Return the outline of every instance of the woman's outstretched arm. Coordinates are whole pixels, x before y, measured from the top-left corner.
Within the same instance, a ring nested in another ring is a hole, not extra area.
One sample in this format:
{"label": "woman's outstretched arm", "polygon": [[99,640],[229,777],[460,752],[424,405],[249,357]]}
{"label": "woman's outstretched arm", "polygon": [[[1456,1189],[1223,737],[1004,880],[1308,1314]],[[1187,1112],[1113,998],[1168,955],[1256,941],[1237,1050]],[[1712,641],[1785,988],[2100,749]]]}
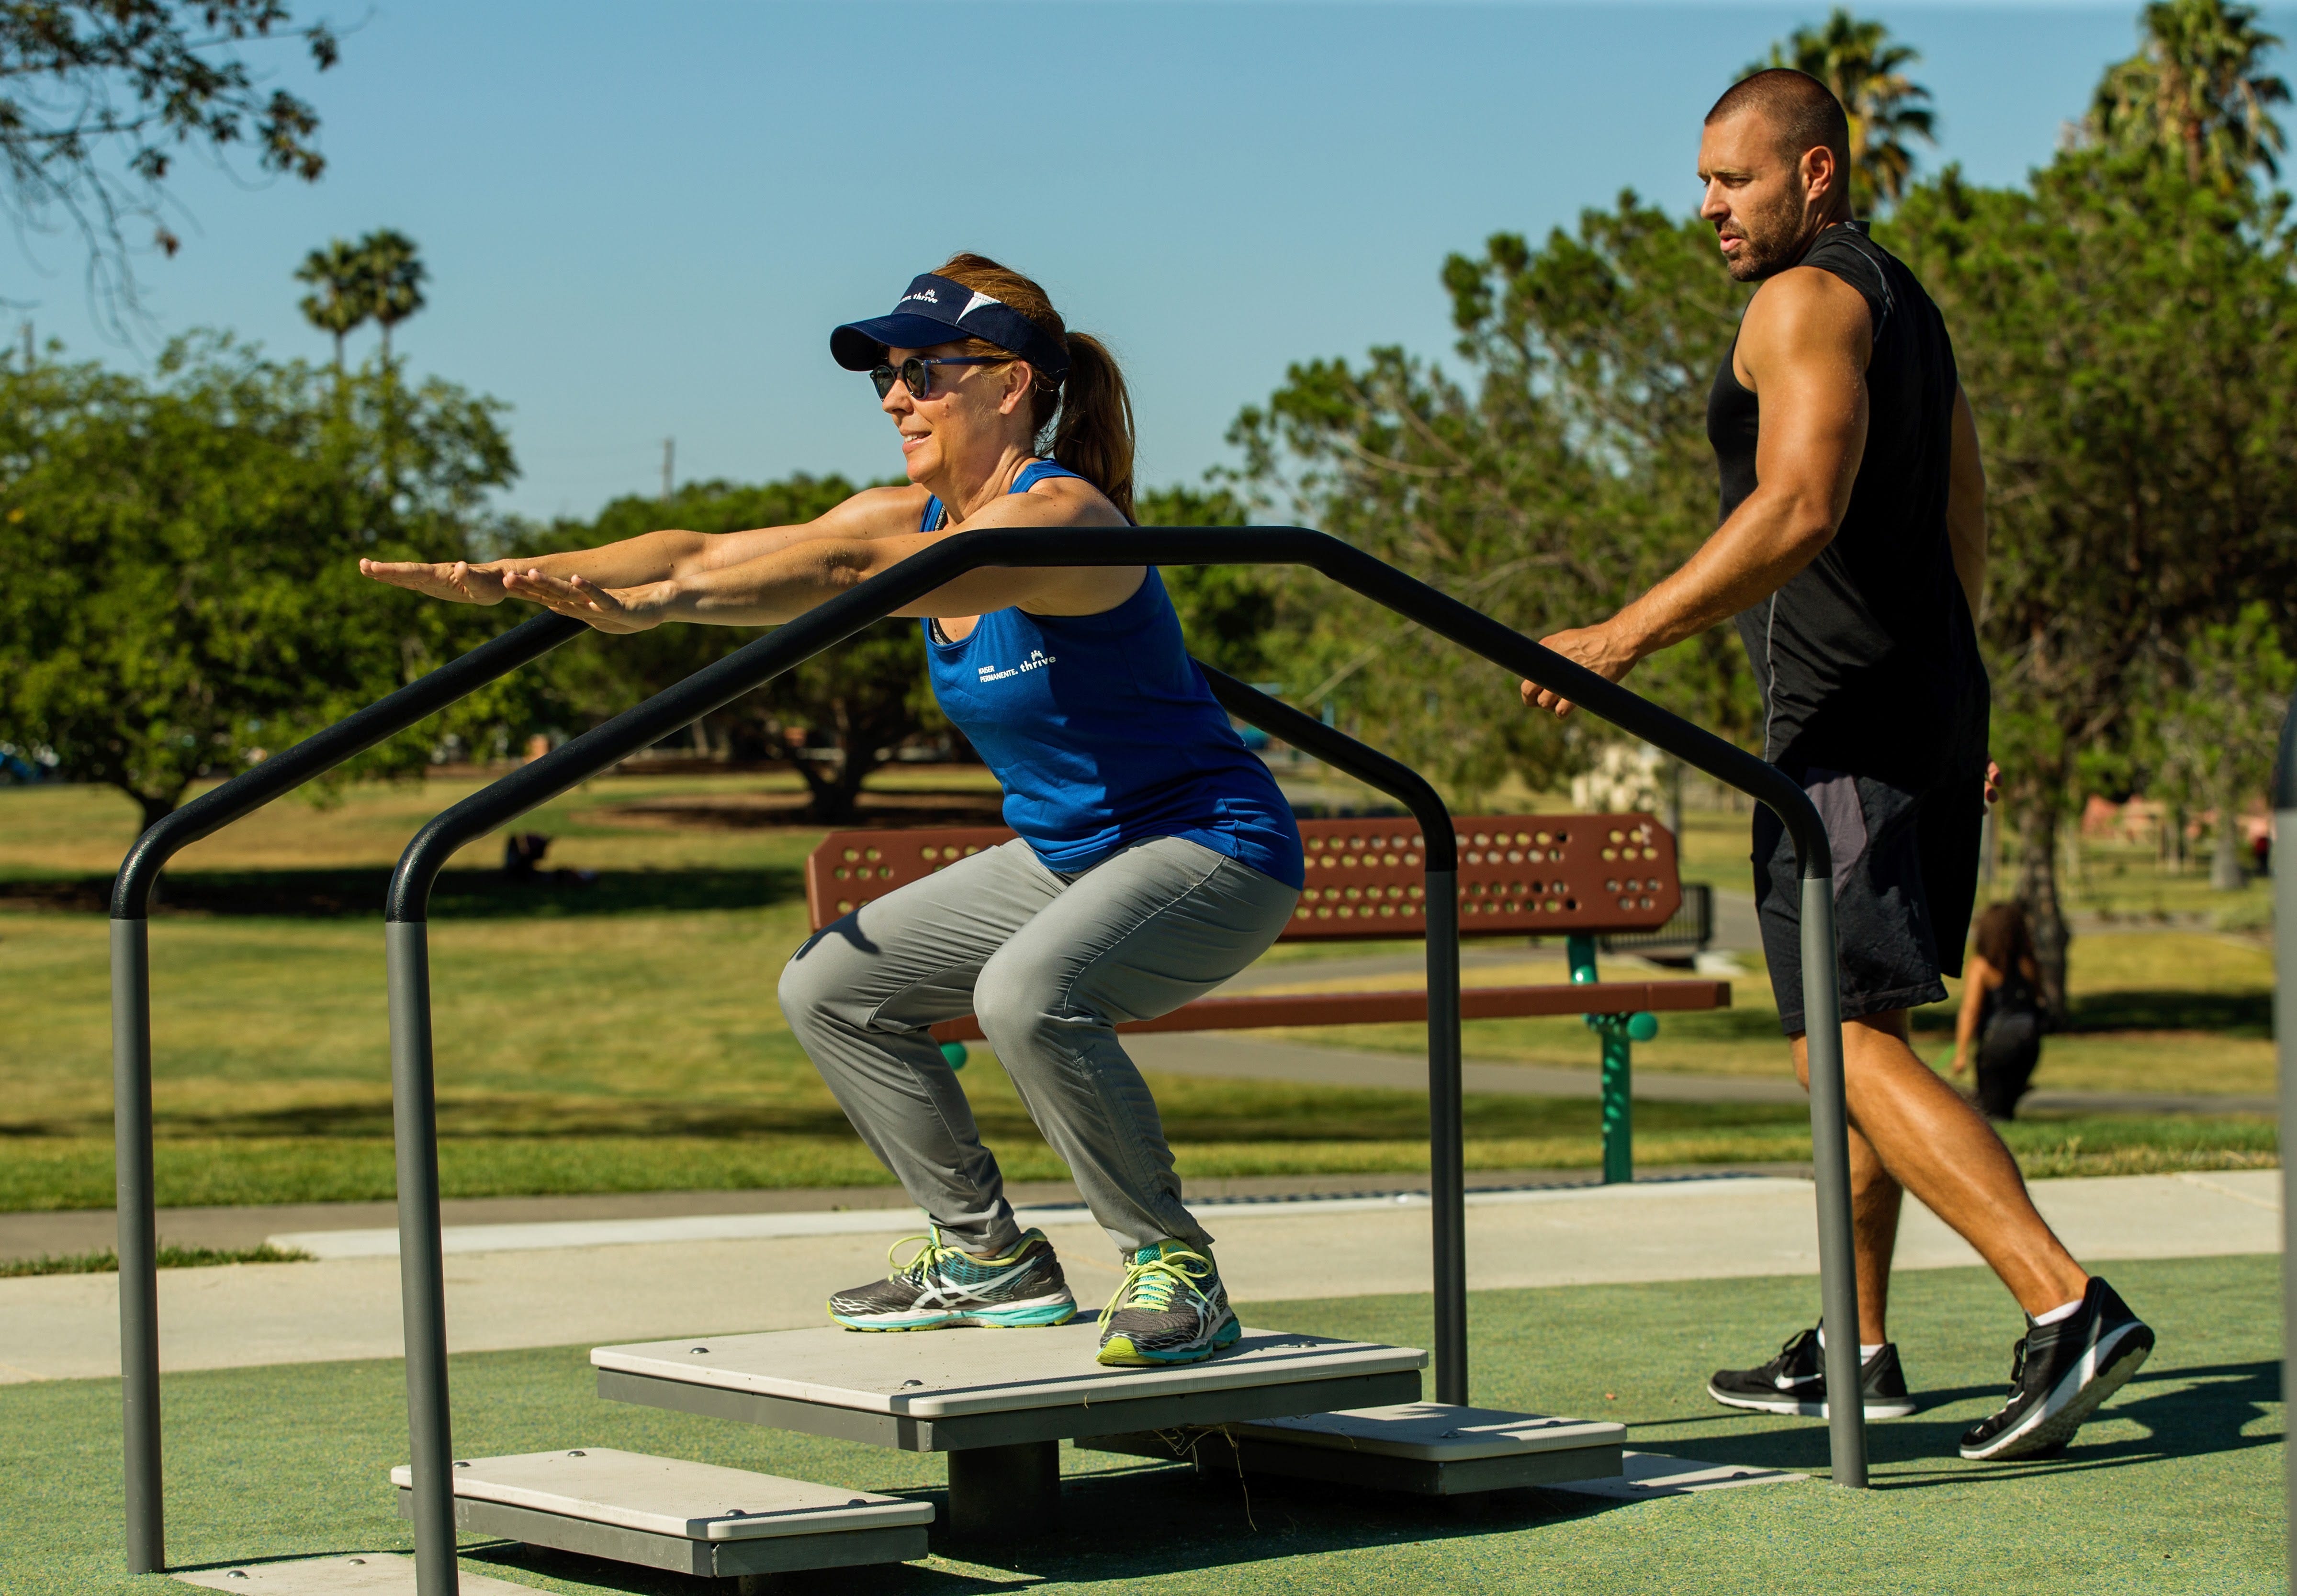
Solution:
{"label": "woman's outstretched arm", "polygon": [[[542,571],[512,570],[504,577],[506,591],[611,632],[644,631],[670,620],[747,627],[784,622],[954,533],[944,531],[866,539],[817,538],[792,544],[736,565],[720,566],[622,588]],[[985,568],[968,572],[893,613],[907,616],[968,616],[1012,606],[1050,615],[1098,614],[1125,602],[1144,580],[1144,566],[1118,567]],[[1104,498],[1081,483],[1060,481],[996,502],[966,520],[962,531],[994,525],[1067,527],[1080,539],[1091,538],[1096,527],[1124,524]]]}
{"label": "woman's outstretched arm", "polygon": [[820,539],[863,542],[914,531],[925,506],[926,490],[910,486],[864,489],[811,522],[712,535],[680,530],[658,531],[591,549],[489,562],[359,562],[362,574],[433,597],[484,605],[498,603],[509,594],[503,579],[512,570],[565,580],[579,578],[602,588],[627,588],[700,576]]}

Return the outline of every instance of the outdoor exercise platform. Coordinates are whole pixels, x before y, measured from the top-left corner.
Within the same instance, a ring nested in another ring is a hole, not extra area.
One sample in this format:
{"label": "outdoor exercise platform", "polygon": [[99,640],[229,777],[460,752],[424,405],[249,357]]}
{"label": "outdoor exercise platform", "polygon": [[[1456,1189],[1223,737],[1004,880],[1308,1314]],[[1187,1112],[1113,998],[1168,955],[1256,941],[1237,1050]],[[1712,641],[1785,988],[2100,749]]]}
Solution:
{"label": "outdoor exercise platform", "polygon": [[[1315,871],[1302,926],[1404,926],[1423,927],[1428,977],[1417,1009],[1428,1021],[1434,1330],[1430,1352],[1273,1336],[1185,1370],[1103,1371],[1091,1362],[1095,1329],[877,1339],[824,1330],[599,1350],[601,1394],[865,1439],[949,1452],[952,1526],[997,1523],[1021,1503],[1057,1501],[1059,1438],[1256,1426],[1240,1443],[1277,1461],[1292,1444],[1313,1478],[1345,1452],[1380,1460],[1406,1489],[1466,1490],[1475,1467],[1580,1450],[1620,1464],[1609,1430],[1469,1408],[1459,948],[1464,924],[1563,932],[1573,940],[1575,984],[1593,984],[1592,923],[1568,926],[1600,884],[1622,915],[1657,916],[1674,876],[1652,833],[1577,879],[1528,854],[1505,860],[1505,893],[1461,872],[1462,855],[1489,851],[1415,771],[1236,679],[1200,666],[1214,697],[1232,713],[1390,794],[1410,810],[1425,847],[1379,850],[1418,879],[1375,880],[1363,849]],[[1777,812],[1795,841],[1802,881],[1803,958],[1822,1293],[1830,1322],[1857,1320],[1829,840],[1810,798],[1785,774],[1341,540],[1302,528],[1041,530],[996,528],[944,538],[434,816],[408,843],[391,878],[384,914],[409,1441],[402,1506],[414,1521],[418,1596],[449,1596],[457,1589],[457,1528],[500,1513],[531,1514],[515,1537],[637,1535],[636,1551],[689,1558],[756,1541],[666,1533],[694,1499],[660,1494],[685,1465],[638,1459],[631,1481],[556,1496],[561,1512],[465,1492],[452,1452],[427,915],[434,882],[455,851],[970,571],[990,566],[1276,564],[1305,565],[1758,798]],[[113,896],[114,1045],[128,1567],[136,1573],[163,1567],[147,919],[152,885],[172,852],[580,632],[573,622],[534,620],[207,794],[145,833],[123,864]],[[1835,1403],[1828,1425],[1835,1483],[1866,1484],[1864,1425],[1857,1403]],[[1857,1346],[1847,1337],[1825,1351],[1829,1384],[1858,1385]],[[1623,1046],[1655,1005],[1642,992],[1634,1012],[1601,1015]],[[375,1589],[366,1566],[323,1559],[305,1567]],[[1421,1367],[1431,1367],[1441,1416],[1417,1411]],[[785,1550],[825,1537],[783,1536]],[[1346,1417],[1280,1426],[1317,1412]],[[967,1358],[962,1375],[935,1360]]]}

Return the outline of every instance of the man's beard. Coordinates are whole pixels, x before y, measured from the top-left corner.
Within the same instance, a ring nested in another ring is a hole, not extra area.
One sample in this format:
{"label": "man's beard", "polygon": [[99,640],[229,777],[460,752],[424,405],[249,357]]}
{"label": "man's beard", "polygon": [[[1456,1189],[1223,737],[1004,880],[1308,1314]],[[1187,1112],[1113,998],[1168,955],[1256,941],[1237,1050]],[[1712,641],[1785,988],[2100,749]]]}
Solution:
{"label": "man's beard", "polygon": [[1761,281],[1791,266],[1797,258],[1792,234],[1783,231],[1762,241],[1750,234],[1741,234],[1741,249],[1725,259],[1726,270],[1735,282],[1745,283]]}
{"label": "man's beard", "polygon": [[1739,283],[1758,282],[1791,267],[1800,258],[1801,211],[1792,203],[1778,206],[1773,213],[1742,218],[1741,248],[1725,260],[1730,276]]}

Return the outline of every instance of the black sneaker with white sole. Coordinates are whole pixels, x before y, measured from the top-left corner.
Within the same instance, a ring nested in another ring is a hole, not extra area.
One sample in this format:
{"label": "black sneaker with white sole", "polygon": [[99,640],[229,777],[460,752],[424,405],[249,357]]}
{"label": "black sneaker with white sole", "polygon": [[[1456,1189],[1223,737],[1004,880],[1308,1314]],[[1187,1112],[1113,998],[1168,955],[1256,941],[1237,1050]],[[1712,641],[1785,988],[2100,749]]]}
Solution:
{"label": "black sneaker with white sole", "polygon": [[[1719,1403],[1749,1410],[1786,1415],[1819,1418],[1827,1417],[1824,1353],[1817,1329],[1801,1330],[1785,1343],[1777,1357],[1750,1370],[1718,1370],[1708,1381],[1708,1394]],[[1908,1417],[1917,1410],[1908,1393],[1895,1344],[1886,1344],[1862,1366],[1863,1415],[1869,1419]]]}
{"label": "black sneaker with white sole", "polygon": [[2138,1370],[2154,1345],[2155,1337],[2102,1279],[2091,1278],[2078,1311],[2057,1323],[2030,1326],[2014,1347],[2011,1395],[2001,1409],[1964,1433],[1959,1455],[1972,1460],[2007,1460],[2051,1453],[2063,1447],[2096,1409]]}

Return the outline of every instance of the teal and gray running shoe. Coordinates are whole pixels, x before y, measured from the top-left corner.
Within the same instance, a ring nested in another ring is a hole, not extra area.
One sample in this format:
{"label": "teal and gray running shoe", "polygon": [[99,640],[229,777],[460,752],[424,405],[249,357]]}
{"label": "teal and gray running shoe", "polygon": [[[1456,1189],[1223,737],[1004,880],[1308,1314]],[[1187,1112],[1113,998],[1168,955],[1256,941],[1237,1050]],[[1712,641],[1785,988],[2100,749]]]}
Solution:
{"label": "teal and gray running shoe", "polygon": [[[926,1236],[905,1238],[888,1251],[891,1277],[833,1295],[827,1304],[832,1319],[849,1329],[860,1330],[916,1330],[968,1325],[995,1328],[1047,1327],[1066,1323],[1078,1310],[1053,1250],[1041,1230],[1029,1230],[1016,1247],[1001,1257],[983,1260],[943,1243],[937,1228]],[[913,1242],[921,1248],[904,1263],[897,1255]]]}
{"label": "teal and gray running shoe", "polygon": [[1110,1366],[1147,1367],[1199,1362],[1237,1344],[1242,1333],[1212,1258],[1179,1241],[1168,1239],[1138,1250],[1131,1258],[1122,1287],[1101,1312],[1099,1363]]}

